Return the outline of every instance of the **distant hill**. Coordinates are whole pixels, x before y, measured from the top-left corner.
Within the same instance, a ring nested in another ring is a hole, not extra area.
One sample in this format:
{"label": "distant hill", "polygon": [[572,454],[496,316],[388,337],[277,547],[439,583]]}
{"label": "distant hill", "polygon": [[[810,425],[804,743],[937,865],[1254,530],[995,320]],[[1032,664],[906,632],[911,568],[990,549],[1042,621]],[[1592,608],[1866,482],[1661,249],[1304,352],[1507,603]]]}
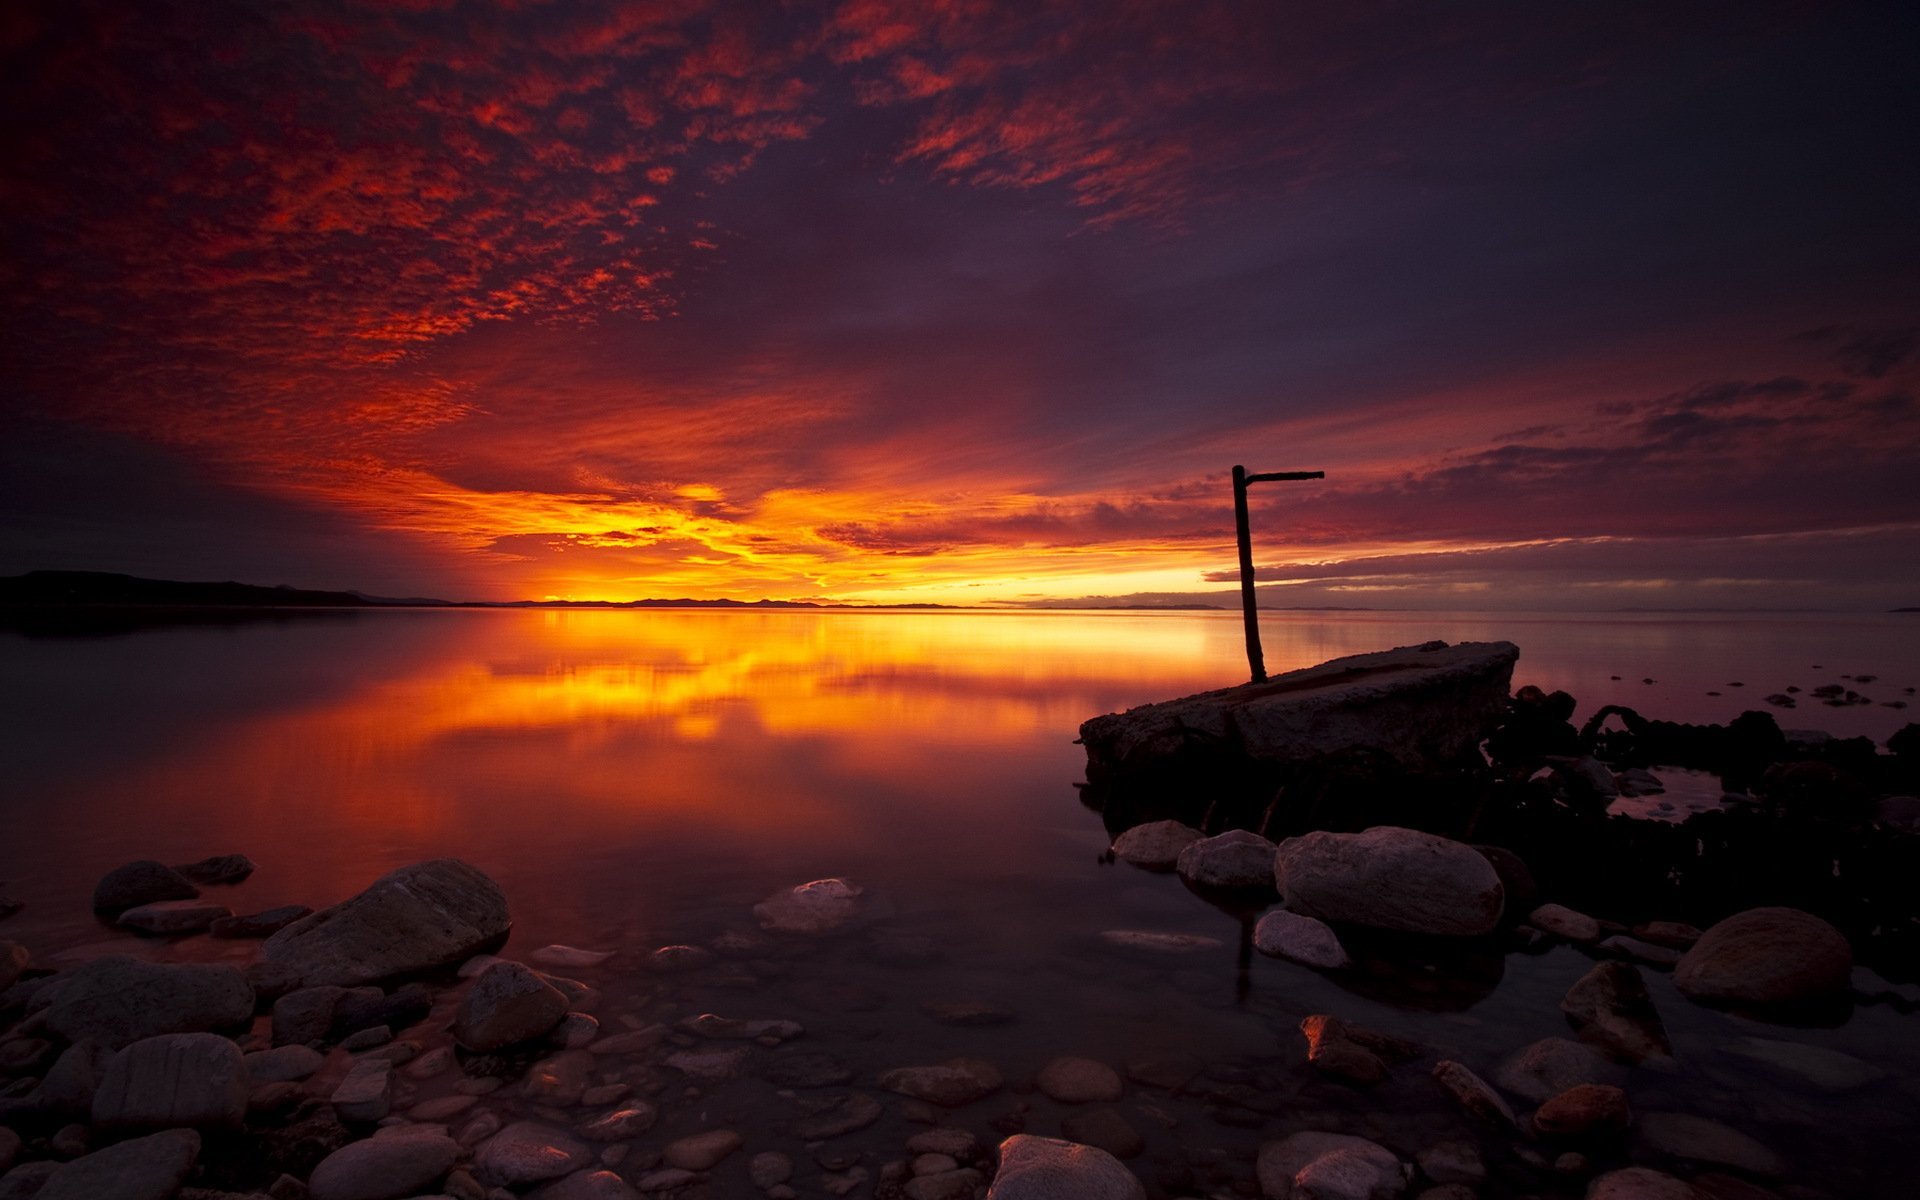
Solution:
{"label": "distant hill", "polygon": [[234,582],[190,582],[149,579],[122,574],[82,571],[34,571],[20,576],[0,577],[0,605],[48,607],[103,606],[332,607],[366,606],[371,601],[352,592],[259,586]]}

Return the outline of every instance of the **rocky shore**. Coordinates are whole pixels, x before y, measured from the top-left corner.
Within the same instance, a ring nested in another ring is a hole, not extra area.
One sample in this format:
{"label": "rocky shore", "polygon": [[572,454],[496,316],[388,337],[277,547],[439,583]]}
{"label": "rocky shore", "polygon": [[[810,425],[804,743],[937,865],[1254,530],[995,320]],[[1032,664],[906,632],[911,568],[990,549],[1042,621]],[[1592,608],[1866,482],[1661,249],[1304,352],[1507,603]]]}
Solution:
{"label": "rocky shore", "polygon": [[[1438,719],[1410,762],[1365,746],[1289,762],[1269,795],[1156,796],[1108,772],[1109,861],[1149,892],[1238,919],[1241,943],[1114,916],[1032,974],[1006,976],[891,912],[887,897],[840,877],[787,886],[676,940],[516,947],[509,898],[486,872],[454,858],[410,864],[317,911],[297,905],[235,915],[218,894],[256,869],[245,856],[125,864],[101,878],[92,899],[100,919],[169,953],[70,957],[0,940],[0,1198],[465,1200],[856,1196],[888,1200],[1368,1200],[1533,1197],[1831,1200],[1890,1192],[1920,1170],[1801,1150],[1817,1140],[1896,1147],[1919,1091],[1882,1065],[1801,1035],[1862,1005],[1912,1014],[1920,989],[1870,974],[1861,962],[1903,944],[1828,902],[1789,903],[1798,874],[1746,879],[1739,888],[1589,886],[1596,875],[1657,869],[1625,860],[1594,866],[1559,839],[1570,829],[1598,856],[1623,844],[1601,796],[1655,785],[1673,744],[1690,743],[1754,801],[1731,809],[1802,843],[1912,834],[1880,818],[1885,793],[1833,807],[1834,778],[1871,793],[1909,776],[1904,756],[1771,739],[1759,724],[1693,734],[1623,717],[1576,731],[1571,700],[1524,688],[1490,707],[1479,682],[1465,686],[1489,753],[1473,765],[1457,753],[1465,719]],[[1061,1030],[1122,1008],[1133,1013],[1124,1050]],[[1493,996],[1508,962],[1543,964],[1547,988]],[[1632,822],[1698,839],[1700,819]],[[1741,1089],[1760,1076],[1807,1107]]]}

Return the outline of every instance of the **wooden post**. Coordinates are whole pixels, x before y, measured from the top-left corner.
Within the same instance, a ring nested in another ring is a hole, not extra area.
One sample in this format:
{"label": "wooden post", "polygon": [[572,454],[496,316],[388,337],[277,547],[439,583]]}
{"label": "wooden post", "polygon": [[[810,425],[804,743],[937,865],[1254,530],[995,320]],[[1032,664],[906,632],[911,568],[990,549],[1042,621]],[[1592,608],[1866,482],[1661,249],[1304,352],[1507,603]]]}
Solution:
{"label": "wooden post", "polygon": [[1247,495],[1247,486],[1253,482],[1276,481],[1290,481],[1325,478],[1322,471],[1249,474],[1241,464],[1232,468],[1238,555],[1246,646],[1252,681],[1258,684],[1267,680],[1258,626]]}

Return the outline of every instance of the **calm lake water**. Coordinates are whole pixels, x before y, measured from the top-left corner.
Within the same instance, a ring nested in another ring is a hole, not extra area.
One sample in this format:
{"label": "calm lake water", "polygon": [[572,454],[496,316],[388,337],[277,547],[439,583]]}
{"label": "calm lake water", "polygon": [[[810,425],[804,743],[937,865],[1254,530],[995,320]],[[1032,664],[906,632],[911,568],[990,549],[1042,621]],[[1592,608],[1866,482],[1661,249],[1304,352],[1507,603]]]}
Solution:
{"label": "calm lake water", "polygon": [[[1018,1081],[1057,1053],[1124,1061],[1152,1055],[1186,1055],[1227,1083],[1175,1097],[1136,1086],[1121,1107],[1149,1144],[1135,1165],[1157,1195],[1227,1193],[1248,1179],[1258,1143],[1299,1128],[1337,1128],[1377,1136],[1407,1156],[1443,1135],[1479,1138],[1417,1067],[1368,1094],[1311,1079],[1295,1024],[1324,1010],[1414,1037],[1483,1071],[1528,1040],[1568,1033],[1557,999],[1592,963],[1573,949],[1516,957],[1462,1001],[1365,996],[1303,968],[1260,958],[1243,979],[1234,965],[1241,920],[1190,895],[1176,879],[1099,862],[1108,837],[1074,790],[1085,762],[1072,738],[1086,717],[1244,679],[1238,614],[406,610],[161,629],[101,638],[0,638],[0,881],[27,908],[0,926],[44,962],[110,948],[175,959],[250,952],[251,945],[138,942],[93,921],[87,897],[103,872],[135,857],[182,861],[238,850],[260,863],[252,880],[214,894],[237,911],[340,900],[393,866],[446,854],[469,859],[503,884],[517,920],[509,955],[551,942],[635,952],[754,928],[749,907],[774,890],[827,875],[857,879],[892,914],[883,931],[919,948],[902,956],[864,936],[789,951],[755,975],[630,983],[582,972],[634,1019],[701,1012],[800,1019],[812,1046],[841,1056],[869,1081],[881,1069],[977,1053]],[[1920,616],[1270,613],[1263,620],[1270,671],[1427,639],[1515,641],[1523,651],[1514,681],[1570,690],[1585,713],[1611,702],[1670,720],[1724,720],[1793,684],[1804,690],[1782,725],[1883,739],[1916,715],[1895,707],[1920,681]],[[1698,1111],[1754,1133],[1789,1157],[1793,1177],[1835,1195],[1911,1195],[1910,1114],[1920,1110],[1920,1018],[1898,1002],[1862,1005],[1840,1029],[1782,1030],[1688,1005],[1656,974],[1655,995],[1680,1055],[1674,1071],[1635,1073],[1635,1110]],[[1751,1039],[1815,1044],[1871,1060],[1889,1075],[1845,1093],[1812,1090],[1738,1052]],[[777,1132],[785,1100],[748,1078],[662,1120],[663,1135],[726,1117]],[[1065,1112],[1042,1096],[1004,1092],[954,1115],[985,1137],[1016,1103],[1030,1132],[1055,1133]],[[1115,951],[1096,935],[1120,927],[1219,937],[1219,949],[1168,960]],[[928,1019],[921,1003],[976,998],[1018,1014],[1000,1028],[953,1028]],[[1804,694],[1838,681],[1877,703],[1828,709]],[[870,1134],[883,1162],[910,1130],[892,1111]]]}

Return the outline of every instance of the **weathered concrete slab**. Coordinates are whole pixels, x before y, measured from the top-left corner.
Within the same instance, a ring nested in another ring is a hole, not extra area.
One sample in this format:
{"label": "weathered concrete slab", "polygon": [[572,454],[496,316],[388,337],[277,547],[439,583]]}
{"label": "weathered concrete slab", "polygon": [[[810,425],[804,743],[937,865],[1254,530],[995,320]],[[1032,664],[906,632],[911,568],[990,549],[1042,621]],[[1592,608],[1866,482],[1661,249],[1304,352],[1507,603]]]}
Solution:
{"label": "weathered concrete slab", "polygon": [[1148,705],[1086,721],[1080,731],[1089,759],[1089,775],[1139,770],[1197,752],[1237,756],[1255,764],[1282,765],[1311,761],[1329,754],[1362,748],[1384,752],[1412,770],[1436,770],[1461,760],[1501,721],[1519,648],[1507,642],[1449,644],[1434,642],[1332,660],[1253,683]]}

